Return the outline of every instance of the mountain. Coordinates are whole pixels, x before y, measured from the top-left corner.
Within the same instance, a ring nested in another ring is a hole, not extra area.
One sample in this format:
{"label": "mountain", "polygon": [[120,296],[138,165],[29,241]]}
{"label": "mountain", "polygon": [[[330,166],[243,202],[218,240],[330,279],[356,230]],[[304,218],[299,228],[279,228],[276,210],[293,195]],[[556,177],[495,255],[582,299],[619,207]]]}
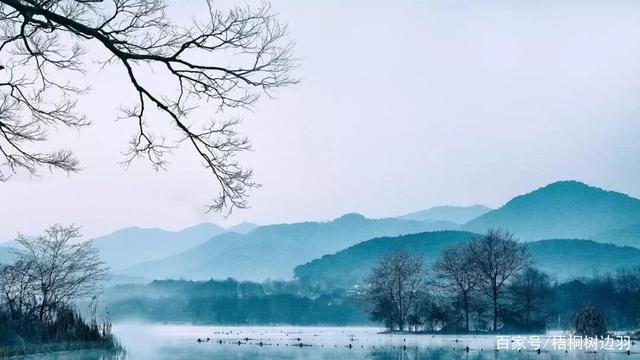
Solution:
{"label": "mountain", "polygon": [[380,219],[370,219],[358,214],[348,214],[329,222],[310,222],[261,226],[244,235],[235,233],[222,234],[186,252],[159,260],[137,265],[124,270],[121,274],[154,279],[176,278],[201,279],[233,277],[242,280],[288,279],[292,277],[295,266],[328,253],[332,253],[371,238],[379,236],[390,236],[445,229],[455,226],[447,222],[438,222],[430,223],[392,218]]}
{"label": "mountain", "polygon": [[542,240],[529,243],[529,248],[533,256],[535,266],[553,275],[562,280],[599,275],[614,274],[620,269],[640,265],[640,249],[633,247],[599,243],[591,240],[565,239],[553,239],[551,240]]}
{"label": "mountain", "polygon": [[245,234],[248,233],[258,227],[259,227],[259,225],[247,222],[243,222],[241,223],[233,226],[227,229],[227,231],[234,232],[241,234]]}
{"label": "mountain", "polygon": [[636,224],[629,226],[606,231],[592,236],[590,237],[594,240],[605,243],[610,243],[622,246],[631,246],[640,247],[640,223],[636,223]]}
{"label": "mountain", "polygon": [[[210,262],[219,261],[219,256],[234,247],[242,246],[245,235],[234,232],[228,232],[219,235],[193,248],[180,253],[157,260],[144,262],[131,266],[120,271],[117,275],[128,277],[133,277],[151,279],[167,279],[172,278],[177,279],[181,278],[186,279],[197,279],[201,280],[215,277],[224,278],[224,275],[217,276],[213,273],[203,273],[204,269]],[[234,269],[233,265],[230,269]]]}
{"label": "mountain", "polygon": [[439,206],[428,209],[407,214],[399,217],[401,219],[421,221],[447,221],[459,224],[464,224],[471,220],[492,210],[492,209],[483,205],[475,205],[466,207],[450,206]]}
{"label": "mountain", "polygon": [[430,264],[444,248],[467,242],[476,235],[470,232],[452,231],[440,231],[438,232],[428,232],[395,237],[381,237],[368,240],[331,255],[325,255],[320,258],[295,268],[294,273],[296,278],[324,288],[344,287],[348,288],[365,278],[378,257],[387,253],[392,253],[404,248],[414,254],[422,254]]}
{"label": "mountain", "polygon": [[100,253],[101,257],[114,271],[142,262],[159,259],[182,252],[199,245],[214,237],[226,231],[226,230],[214,224],[208,223],[204,223],[179,231],[170,231],[154,228],[149,229],[136,227],[122,229],[108,235],[91,240]]}
{"label": "mountain", "polygon": [[[429,232],[396,237],[383,237],[366,241],[331,255],[327,255],[297,267],[295,271],[295,277],[312,285],[328,288],[348,288],[356,284],[366,277],[378,257],[386,253],[390,253],[402,248],[414,254],[423,254],[427,265],[432,264],[443,248],[468,242],[475,234],[469,232],[453,231],[444,231],[440,232]],[[640,249],[598,243],[590,240],[557,239],[531,242],[529,246],[535,266],[551,274],[558,280],[565,280],[578,277],[586,277],[598,274],[614,273],[619,268],[640,265]]]}
{"label": "mountain", "polygon": [[595,234],[618,228],[622,228],[637,223],[640,218],[640,201],[625,194],[592,187],[578,181],[560,181],[546,186],[527,194],[516,197],[501,207],[478,217],[465,224],[461,229],[474,232],[483,232],[490,228],[503,228],[515,233],[518,238],[525,240],[531,240],[555,238],[590,238]]}
{"label": "mountain", "polygon": [[1,248],[0,246],[0,264],[6,264],[11,263],[13,262],[11,253],[10,252],[10,247],[6,246],[2,246]]}

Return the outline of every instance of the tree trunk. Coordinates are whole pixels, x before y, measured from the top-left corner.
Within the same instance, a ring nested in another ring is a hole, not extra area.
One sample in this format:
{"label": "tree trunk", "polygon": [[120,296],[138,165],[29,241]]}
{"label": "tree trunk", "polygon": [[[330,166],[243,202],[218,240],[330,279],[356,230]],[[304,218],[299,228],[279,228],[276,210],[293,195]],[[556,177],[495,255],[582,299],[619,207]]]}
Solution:
{"label": "tree trunk", "polygon": [[528,296],[527,295],[526,308],[525,324],[528,328],[530,324],[531,300],[532,299]]}
{"label": "tree trunk", "polygon": [[45,309],[48,304],[47,303],[48,300],[47,299],[48,294],[47,291],[43,291],[42,300],[42,302],[39,308],[39,313],[38,317],[40,321],[43,321],[44,317]]}
{"label": "tree trunk", "polygon": [[498,311],[497,296],[498,298],[497,290],[495,287],[493,290],[493,308],[494,312],[493,321],[493,332],[496,332],[497,330],[498,318]]}
{"label": "tree trunk", "polygon": [[465,319],[465,326],[466,332],[469,332],[469,311],[468,298],[468,294],[466,293],[464,293],[463,298],[464,303]]}

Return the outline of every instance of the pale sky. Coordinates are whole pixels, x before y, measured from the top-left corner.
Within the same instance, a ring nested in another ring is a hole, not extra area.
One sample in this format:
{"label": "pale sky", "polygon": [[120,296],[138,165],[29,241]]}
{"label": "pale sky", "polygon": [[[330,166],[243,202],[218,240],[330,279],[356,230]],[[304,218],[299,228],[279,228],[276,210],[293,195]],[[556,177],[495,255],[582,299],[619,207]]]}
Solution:
{"label": "pale sky", "polygon": [[[0,239],[10,240],[19,232],[34,234],[53,223],[80,224],[88,237],[105,234],[126,226],[159,227],[174,230],[208,220],[226,226],[247,220],[261,224],[332,219],[352,210],[371,217],[393,216],[437,205],[468,205],[478,203],[496,207],[515,196],[557,180],[575,179],[640,198],[640,1],[574,1],[550,0],[528,1],[438,0],[409,1],[319,1],[273,0],[272,4],[281,21],[289,24],[290,35],[302,64],[298,71],[302,84],[278,92],[276,99],[263,98],[253,112],[244,114],[244,132],[251,138],[255,151],[243,157],[244,163],[255,170],[256,180],[264,186],[251,195],[251,209],[234,212],[230,218],[204,213],[204,206],[219,190],[187,146],[170,157],[169,172],[155,173],[146,162],[138,162],[126,171],[118,163],[132,133],[132,123],[116,122],[117,108],[131,100],[130,84],[121,85],[122,69],[117,66],[87,75],[93,90],[79,102],[94,123],[93,127],[72,133],[59,132],[60,139],[77,154],[85,170],[75,175],[43,172],[40,178],[17,177],[0,185]],[[170,8],[179,18],[198,8],[192,0],[186,5]]]}

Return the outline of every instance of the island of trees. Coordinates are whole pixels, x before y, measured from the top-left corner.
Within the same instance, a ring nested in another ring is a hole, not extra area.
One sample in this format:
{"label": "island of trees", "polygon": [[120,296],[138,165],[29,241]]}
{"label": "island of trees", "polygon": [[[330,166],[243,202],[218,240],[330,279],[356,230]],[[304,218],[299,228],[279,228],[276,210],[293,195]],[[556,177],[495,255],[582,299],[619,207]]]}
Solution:
{"label": "island of trees", "polygon": [[[559,282],[551,275],[536,269],[530,258],[526,243],[516,241],[513,235],[503,231],[491,231],[471,241],[447,248],[438,254],[422,254],[405,251],[395,252],[382,256],[372,268],[369,277],[351,287],[330,289],[323,285],[313,285],[303,280],[253,282],[230,279],[201,281],[175,280],[159,280],[146,284],[119,285],[105,290],[101,298],[115,321],[133,318],[158,322],[187,322],[216,325],[368,325],[379,322],[392,331],[415,331],[436,333],[495,332],[543,332],[548,329],[587,331],[579,324],[583,321],[603,324],[600,328],[612,330],[636,330],[640,316],[640,268],[634,268],[596,277],[580,278]],[[425,259],[436,257],[435,262],[427,263]]]}
{"label": "island of trees", "polygon": [[[411,254],[403,250],[382,256],[377,262],[369,276],[357,290],[355,298],[372,320],[383,323],[390,331],[419,331],[452,333],[479,332],[544,332],[550,325],[556,328],[571,329],[576,333],[595,336],[607,333],[606,317],[587,300],[571,301],[590,293],[595,301],[607,300],[627,310],[628,314],[612,314],[617,328],[637,328],[637,314],[639,310],[634,298],[639,292],[640,269],[631,271],[621,271],[618,276],[592,280],[587,283],[576,281],[561,285],[553,284],[551,276],[535,268],[531,262],[526,243],[516,241],[513,234],[502,230],[489,230],[486,234],[475,238],[470,242],[445,249],[430,269],[426,267],[421,254]],[[583,306],[571,314],[566,314],[567,308],[573,309]],[[553,319],[564,319],[564,323],[553,323]]]}

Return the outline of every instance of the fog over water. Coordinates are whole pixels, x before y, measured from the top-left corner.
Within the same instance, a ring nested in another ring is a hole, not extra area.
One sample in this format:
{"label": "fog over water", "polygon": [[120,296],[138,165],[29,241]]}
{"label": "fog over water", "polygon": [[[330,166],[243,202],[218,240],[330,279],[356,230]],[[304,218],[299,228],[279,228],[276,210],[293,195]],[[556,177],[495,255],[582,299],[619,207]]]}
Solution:
{"label": "fog over water", "polygon": [[[636,354],[630,356],[622,351],[601,351],[597,353],[588,353],[584,351],[554,351],[550,348],[538,354],[534,351],[495,351],[496,337],[492,335],[440,335],[436,336],[408,334],[380,334],[381,329],[360,327],[228,327],[204,326],[120,324],[113,329],[127,349],[126,359],[192,359],[196,358],[233,359],[272,359],[277,360],[314,359],[366,359],[389,360],[484,359],[500,360],[523,359],[556,360],[563,359],[588,360],[611,360],[635,358]],[[119,359],[123,357],[90,351],[46,355],[37,358],[49,360],[56,359],[100,360]],[[635,345],[631,350],[638,351]]]}

